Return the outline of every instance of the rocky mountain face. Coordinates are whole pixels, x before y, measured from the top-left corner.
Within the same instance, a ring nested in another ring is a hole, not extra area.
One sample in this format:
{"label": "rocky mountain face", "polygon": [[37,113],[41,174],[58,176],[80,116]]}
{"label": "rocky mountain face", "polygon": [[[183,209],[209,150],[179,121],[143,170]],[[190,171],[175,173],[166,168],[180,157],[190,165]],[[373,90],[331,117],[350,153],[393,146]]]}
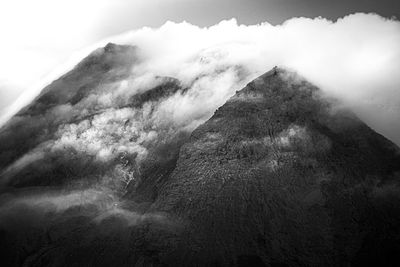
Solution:
{"label": "rocky mountain face", "polygon": [[396,208],[399,202],[397,194],[400,170],[400,156],[398,148],[383,137],[376,133],[349,112],[335,110],[332,105],[321,97],[317,88],[282,69],[275,69],[250,83],[216,111],[213,117],[194,131],[189,141],[181,148],[177,165],[152,208],[174,214],[190,222],[185,234],[190,241],[181,248],[182,262],[189,264],[194,257],[204,264],[252,266],[258,265],[285,266],[339,266],[389,263],[397,257],[395,251],[399,251],[399,231],[400,209]]}
{"label": "rocky mountain face", "polygon": [[214,113],[212,117],[193,131],[174,123],[160,109],[171,97],[187,94],[187,89],[177,80],[170,77],[159,77],[144,90],[125,92],[123,86],[141,60],[135,47],[110,44],[95,51],[72,70],[45,88],[41,95],[0,130],[0,249],[5,256],[1,259],[3,266],[354,266],[376,265],[388,266],[400,261],[400,149],[372,130],[349,111],[338,108],[334,100],[326,98],[319,89],[290,71],[276,68],[256,79],[239,91]]}

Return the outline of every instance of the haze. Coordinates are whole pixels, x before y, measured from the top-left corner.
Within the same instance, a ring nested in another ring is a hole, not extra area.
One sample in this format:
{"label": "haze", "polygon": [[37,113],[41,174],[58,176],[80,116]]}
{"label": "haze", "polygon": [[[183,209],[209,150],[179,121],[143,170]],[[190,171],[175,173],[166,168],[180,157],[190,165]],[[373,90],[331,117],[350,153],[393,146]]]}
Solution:
{"label": "haze", "polygon": [[[0,29],[4,40],[0,45],[0,125],[35,97],[45,85],[69,69],[93,49],[110,41],[138,45],[148,54],[150,61],[156,63],[153,72],[160,72],[174,58],[171,72],[180,78],[185,78],[177,71],[189,57],[201,51],[218,47],[217,51],[229,53],[229,63],[245,65],[254,76],[276,64],[294,69],[327,92],[339,97],[375,129],[400,144],[399,55],[400,32],[399,21],[392,16],[399,16],[397,1],[390,0],[380,1],[320,1],[312,0],[296,1],[292,0],[212,1],[176,0],[124,1],[90,0],[86,1],[70,0],[50,1],[6,0],[1,2],[0,15]],[[361,14],[344,17],[352,12],[373,12],[381,15]],[[302,16],[312,18],[321,17],[313,20],[289,18]],[[221,22],[219,21],[236,17],[236,22]],[[145,26],[152,26],[154,30],[146,28],[139,30]],[[166,23],[169,19],[178,23]],[[215,24],[219,26],[206,28]]]}

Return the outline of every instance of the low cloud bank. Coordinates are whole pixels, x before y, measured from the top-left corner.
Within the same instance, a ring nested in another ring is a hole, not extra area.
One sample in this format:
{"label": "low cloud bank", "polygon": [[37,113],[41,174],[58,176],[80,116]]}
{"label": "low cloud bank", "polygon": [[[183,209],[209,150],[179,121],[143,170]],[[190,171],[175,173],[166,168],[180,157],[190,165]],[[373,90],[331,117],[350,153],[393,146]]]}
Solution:
{"label": "low cloud bank", "polygon": [[[160,110],[164,113],[179,121],[198,119],[210,114],[246,83],[276,65],[292,69],[321,88],[326,94],[336,97],[343,101],[344,105],[350,107],[374,129],[400,144],[400,57],[400,21],[387,19],[375,14],[365,14],[359,13],[344,17],[334,22],[323,18],[293,18],[280,25],[274,26],[267,23],[256,25],[238,25],[236,20],[223,21],[216,25],[208,28],[201,28],[185,22],[181,23],[168,22],[160,28],[144,28],[112,37],[97,45],[102,45],[110,41],[121,44],[138,45],[143,61],[132,70],[133,82],[151,80],[149,77],[164,76],[175,77],[191,88],[191,92],[164,103]],[[20,106],[27,103],[22,103],[13,106]]]}
{"label": "low cloud bank", "polygon": [[186,23],[175,23],[169,22],[157,29],[146,28],[126,33],[108,40],[118,43],[138,45],[145,60],[133,70],[135,76],[152,74],[176,77],[184,83],[190,84],[197,78],[196,85],[191,87],[195,98],[176,99],[172,115],[179,119],[183,114],[200,113],[205,110],[212,109],[221,104],[238,89],[246,83],[276,65],[292,69],[319,87],[327,94],[339,98],[345,106],[350,107],[374,129],[400,144],[400,82],[400,21],[387,19],[375,14],[360,14],[347,16],[334,22],[323,18],[293,18],[278,26],[274,26],[267,23],[247,26],[238,24],[234,19],[222,22],[209,28],[202,28]]}

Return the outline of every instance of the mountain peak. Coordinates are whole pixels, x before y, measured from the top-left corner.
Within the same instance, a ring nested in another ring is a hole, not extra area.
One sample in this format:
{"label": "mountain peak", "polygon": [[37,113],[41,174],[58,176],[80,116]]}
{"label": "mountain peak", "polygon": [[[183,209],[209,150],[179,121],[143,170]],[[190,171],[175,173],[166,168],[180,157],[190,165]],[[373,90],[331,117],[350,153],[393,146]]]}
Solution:
{"label": "mountain peak", "polygon": [[129,45],[120,45],[112,43],[109,43],[105,46],[97,49],[90,54],[77,65],[78,69],[86,69],[96,65],[106,69],[109,69],[117,67],[125,67],[128,65],[133,63],[137,58],[137,47]]}
{"label": "mountain peak", "polygon": [[104,48],[103,48],[105,52],[109,52],[113,53],[122,52],[132,51],[136,50],[136,48],[135,46],[127,45],[123,45],[117,44],[110,42],[109,43],[108,42]]}
{"label": "mountain peak", "polygon": [[263,75],[261,76],[274,76],[280,73],[284,73],[289,71],[288,70],[282,67],[274,66],[274,67]]}
{"label": "mountain peak", "polygon": [[269,115],[275,117],[280,126],[283,122],[292,123],[298,120],[309,121],[316,117],[322,117],[329,113],[330,103],[319,96],[319,89],[307,81],[296,73],[283,68],[275,67],[273,69],[255,79],[229,99],[226,104],[217,110],[215,116],[220,116],[221,112],[227,114],[231,113],[234,116],[245,116],[256,111],[268,112]]}
{"label": "mountain peak", "polygon": [[275,66],[270,70],[253,80],[252,82],[255,83],[269,79],[281,79],[288,82],[305,82],[307,81],[296,72],[292,70],[282,67]]}
{"label": "mountain peak", "polygon": [[271,77],[281,75],[287,75],[291,74],[292,75],[296,75],[296,72],[290,70],[286,68],[277,66],[274,66],[272,69],[263,74],[257,78],[256,79],[256,80],[262,78]]}
{"label": "mountain peak", "polygon": [[91,93],[95,92],[100,84],[109,84],[118,80],[129,77],[131,73],[131,68],[138,62],[137,49],[135,46],[125,45],[120,45],[112,43],[108,43],[105,47],[102,47],[95,50],[86,57],[71,70],[44,88],[36,100],[19,112],[18,115],[31,114],[39,114],[56,105],[69,103],[74,104],[86,97]]}
{"label": "mountain peak", "polygon": [[117,45],[117,44],[110,42],[104,47],[104,50],[108,52],[109,51],[111,51],[119,48],[120,46]]}

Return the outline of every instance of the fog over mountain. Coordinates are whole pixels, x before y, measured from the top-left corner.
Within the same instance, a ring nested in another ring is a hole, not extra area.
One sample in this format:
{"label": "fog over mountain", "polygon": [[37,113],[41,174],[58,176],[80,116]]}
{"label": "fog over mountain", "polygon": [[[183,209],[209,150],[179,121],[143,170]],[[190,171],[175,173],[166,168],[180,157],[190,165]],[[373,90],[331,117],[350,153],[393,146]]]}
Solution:
{"label": "fog over mountain", "polygon": [[5,266],[362,266],[369,263],[388,266],[399,261],[400,250],[399,207],[400,151],[396,143],[400,144],[400,23],[374,14],[353,14],[334,22],[324,19],[294,18],[277,27],[266,23],[252,26],[239,25],[233,19],[208,28],[202,28],[186,23],[167,23],[158,29],[144,28],[110,38],[85,50],[90,52],[66,68],[47,85],[27,91],[2,117],[0,136],[0,248],[7,255],[2,260]]}
{"label": "fog over mountain", "polygon": [[[138,46],[142,62],[134,67],[130,79],[142,79],[151,81],[150,75],[159,75],[175,77],[185,83],[189,83],[199,75],[205,78],[199,80],[197,84],[206,83],[203,87],[217,98],[219,102],[209,107],[209,112],[222,103],[235,91],[254,78],[276,65],[294,70],[318,86],[327,94],[337,97],[345,105],[350,107],[375,129],[397,143],[400,143],[399,113],[400,61],[400,23],[396,20],[391,20],[372,14],[359,14],[348,15],[334,22],[321,18],[312,19],[304,18],[293,18],[281,25],[273,26],[268,23],[250,26],[238,25],[235,20],[225,21],[208,28],[202,28],[186,23],[176,23],[168,22],[158,29],[144,28],[113,37],[83,51],[90,51],[109,42]],[[0,121],[2,123],[13,113],[31,101],[32,97],[40,92],[43,85],[39,84],[13,105]],[[77,58],[72,60],[70,68],[81,59]],[[241,68],[240,76],[236,74],[235,68]],[[220,71],[225,75],[213,75]],[[50,82],[58,76],[46,79]],[[60,75],[58,70],[55,75]]]}

